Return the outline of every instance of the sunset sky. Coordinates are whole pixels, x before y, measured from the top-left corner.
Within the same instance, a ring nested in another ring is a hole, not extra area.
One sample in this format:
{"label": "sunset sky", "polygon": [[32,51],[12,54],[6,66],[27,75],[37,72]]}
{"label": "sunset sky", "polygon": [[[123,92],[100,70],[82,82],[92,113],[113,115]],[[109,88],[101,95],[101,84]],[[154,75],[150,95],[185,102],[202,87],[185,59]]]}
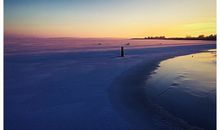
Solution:
{"label": "sunset sky", "polygon": [[196,36],[202,34],[208,35],[216,33],[216,0],[4,0],[4,30],[6,35],[36,36],[41,37],[123,37],[127,38],[132,37],[156,36],[163,35],[169,37],[175,37]]}

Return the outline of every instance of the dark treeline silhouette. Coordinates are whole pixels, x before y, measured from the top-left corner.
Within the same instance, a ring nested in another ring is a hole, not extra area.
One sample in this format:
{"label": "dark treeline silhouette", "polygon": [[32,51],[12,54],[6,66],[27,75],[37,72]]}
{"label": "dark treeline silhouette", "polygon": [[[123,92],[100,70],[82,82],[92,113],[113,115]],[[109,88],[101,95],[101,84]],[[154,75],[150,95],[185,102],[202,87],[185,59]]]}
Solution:
{"label": "dark treeline silhouette", "polygon": [[214,35],[212,34],[208,36],[202,35],[197,36],[199,37],[193,37],[189,36],[183,37],[175,37],[167,38],[164,36],[156,36],[154,37],[150,36],[142,38],[131,38],[134,40],[142,40],[153,39],[157,39],[172,40],[216,40],[216,34]]}
{"label": "dark treeline silhouette", "polygon": [[198,37],[194,37],[188,36],[184,38],[169,38],[167,39],[176,40],[216,40],[216,35],[210,34],[212,35],[207,36],[203,35],[199,35]]}
{"label": "dark treeline silhouette", "polygon": [[168,39],[164,36],[153,36],[155,37],[151,36],[147,36],[149,37],[139,38],[131,38],[134,40],[138,40],[151,39]]}
{"label": "dark treeline silhouette", "polygon": [[164,36],[157,36],[153,37],[146,37],[143,39],[166,39],[166,37]]}

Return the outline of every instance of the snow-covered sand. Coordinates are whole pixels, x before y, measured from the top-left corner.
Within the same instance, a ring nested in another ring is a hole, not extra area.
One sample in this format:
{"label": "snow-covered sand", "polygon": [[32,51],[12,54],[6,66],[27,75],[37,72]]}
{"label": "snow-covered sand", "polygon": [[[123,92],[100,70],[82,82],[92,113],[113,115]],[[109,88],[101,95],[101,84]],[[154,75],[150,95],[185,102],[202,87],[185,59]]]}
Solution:
{"label": "snow-covered sand", "polygon": [[199,52],[200,51],[215,48],[216,44],[201,45],[179,46],[172,47],[150,48],[132,49],[126,50],[124,58],[119,57],[119,51],[114,50],[104,51],[82,52],[49,53],[37,54],[6,55],[4,64],[5,68],[5,84],[4,89],[5,103],[4,107],[5,113],[5,130],[12,130],[17,129],[22,130],[59,130],[63,129],[68,130],[85,130],[89,129],[96,130],[114,130],[118,129],[123,130],[135,129],[139,130],[144,129],[190,129],[195,127],[182,120],[172,116],[152,103],[146,103],[144,96],[143,85],[147,77],[157,66],[160,61],[171,57]]}
{"label": "snow-covered sand", "polygon": [[172,46],[191,45],[212,44],[216,42],[214,41],[190,40],[165,40],[161,39],[143,40],[136,40],[117,38],[22,38],[10,37],[6,37],[4,38],[5,48],[5,53],[6,55],[19,54],[33,54],[48,53],[69,52],[74,52],[89,51],[93,51],[114,50],[118,50],[121,46],[125,46],[127,50],[128,49],[140,48],[161,47]]}

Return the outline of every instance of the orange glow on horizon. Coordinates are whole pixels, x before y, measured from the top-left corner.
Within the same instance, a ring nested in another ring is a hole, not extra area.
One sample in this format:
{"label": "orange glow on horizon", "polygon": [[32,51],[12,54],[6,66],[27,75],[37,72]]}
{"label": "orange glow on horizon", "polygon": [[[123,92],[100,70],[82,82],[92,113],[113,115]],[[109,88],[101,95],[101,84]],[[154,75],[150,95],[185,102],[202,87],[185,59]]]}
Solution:
{"label": "orange glow on horizon", "polygon": [[[205,35],[216,34],[216,27],[215,0],[207,0],[199,1],[200,3],[196,0],[176,1],[168,0],[164,3],[152,2],[152,5],[148,5],[149,1],[131,1],[124,3],[123,0],[114,1],[108,3],[102,2],[95,4],[86,5],[77,3],[76,4],[70,3],[64,6],[60,5],[52,6],[48,9],[48,6],[45,5],[29,3],[31,8],[24,8],[24,5],[20,5],[18,4],[16,8],[10,8],[11,6],[5,9],[5,30],[4,28],[5,34],[28,36],[47,37],[104,37],[127,38],[138,37],[155,36],[178,37]],[[58,6],[60,10],[56,10]],[[75,5],[75,8],[71,7]]]}

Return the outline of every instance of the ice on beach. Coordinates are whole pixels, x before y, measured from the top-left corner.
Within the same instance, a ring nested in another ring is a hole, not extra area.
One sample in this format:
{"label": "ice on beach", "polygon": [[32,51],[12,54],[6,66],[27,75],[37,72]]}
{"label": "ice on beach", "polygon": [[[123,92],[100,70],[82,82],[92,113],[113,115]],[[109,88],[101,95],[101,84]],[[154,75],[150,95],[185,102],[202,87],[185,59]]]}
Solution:
{"label": "ice on beach", "polygon": [[[124,102],[128,95],[122,94],[120,99],[111,100],[117,97],[122,93],[110,93],[110,88],[118,84],[118,79],[124,76],[132,78],[133,68],[135,72],[147,65],[150,69],[154,62],[162,60],[174,56],[192,53],[205,49],[215,48],[215,44],[207,45],[187,46],[156,48],[146,48],[125,50],[125,57],[119,57],[120,53],[119,50],[91,51],[61,53],[54,48],[50,49],[51,42],[45,45],[33,43],[33,47],[28,45],[26,41],[19,44],[11,44],[6,45],[6,52],[4,64],[4,112],[5,130],[12,130],[17,129],[21,130],[25,129],[30,130],[40,130],[44,129],[49,130],[89,129],[100,130],[104,129],[106,130],[119,129],[123,130],[134,129],[158,129],[175,127],[171,126],[165,125],[159,119],[142,117],[137,108],[144,108],[140,106],[133,107],[133,99],[128,100],[132,102]],[[129,92],[128,86],[120,86],[121,92]],[[64,42],[64,46],[59,45],[58,49],[62,50],[67,47]],[[54,52],[48,54],[48,50]],[[115,106],[123,106],[119,109]],[[150,121],[145,123],[145,119]],[[31,53],[40,51],[38,53]],[[40,52],[45,51],[44,54]],[[127,82],[127,80],[122,82]]]}
{"label": "ice on beach", "polygon": [[94,51],[113,50],[117,50],[122,46],[123,46],[127,49],[142,48],[157,47],[174,46],[182,45],[215,44],[215,41],[211,41],[191,40],[156,40],[158,39],[152,40],[133,40],[129,39],[113,38],[23,38],[9,37],[5,37],[4,41],[5,45],[5,54],[25,54],[29,53],[33,54],[46,53],[51,52],[49,53],[62,52],[71,52],[90,51]]}

